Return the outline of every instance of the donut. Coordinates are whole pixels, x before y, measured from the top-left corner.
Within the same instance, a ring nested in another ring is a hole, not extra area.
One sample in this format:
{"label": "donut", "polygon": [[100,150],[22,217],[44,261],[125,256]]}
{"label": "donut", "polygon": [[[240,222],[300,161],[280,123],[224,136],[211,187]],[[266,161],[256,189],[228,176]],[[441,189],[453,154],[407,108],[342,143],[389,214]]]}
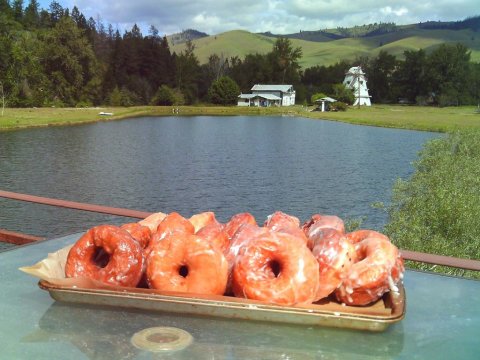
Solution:
{"label": "donut", "polygon": [[271,229],[275,231],[282,228],[296,227],[300,227],[300,221],[297,217],[289,215],[280,211],[277,211],[272,214],[268,216],[264,224],[264,226]]}
{"label": "donut", "polygon": [[140,221],[139,222],[140,225],[146,226],[151,230],[152,234],[156,232],[158,226],[163,220],[163,219],[168,215],[162,212],[158,212],[150,215],[144,219]]}
{"label": "donut", "polygon": [[321,229],[330,228],[337,230],[341,233],[345,233],[345,226],[343,220],[337,216],[331,215],[326,215],[316,214],[311,217],[311,219],[307,221],[303,224],[302,228],[307,236],[309,237],[315,234],[315,232]]}
{"label": "donut", "polygon": [[319,264],[309,249],[305,246],[301,246],[297,238],[285,233],[266,231],[252,239],[242,248],[235,262],[233,270],[233,291],[235,296],[258,300],[281,305],[310,304],[315,300],[318,288],[319,274]]}
{"label": "donut", "polygon": [[341,233],[333,229],[324,229],[327,235],[315,242],[312,252],[319,264],[319,285],[316,300],[322,299],[333,293],[341,284],[345,273],[356,260],[356,253],[354,245],[349,242]]}
{"label": "donut", "polygon": [[147,282],[150,288],[166,291],[172,291],[190,293],[223,295],[226,288],[228,269],[227,261],[221,251],[203,239],[196,235],[190,234],[183,232],[177,232],[169,235],[162,240],[154,244],[147,259]]}
{"label": "donut", "polygon": [[195,233],[195,229],[191,222],[176,212],[172,212],[165,216],[163,220],[158,225],[155,233],[153,234],[151,243],[154,243],[160,241],[166,237],[174,233],[182,233],[193,234]]}
{"label": "donut", "polygon": [[387,241],[390,241],[388,237],[383,234],[373,230],[369,230],[361,229],[362,230],[358,230],[345,234],[346,238],[352,243],[355,244],[369,237],[374,237],[381,238]]}
{"label": "donut", "polygon": [[229,244],[229,248],[226,252],[226,257],[228,265],[228,279],[226,291],[227,294],[232,294],[233,288],[232,289],[233,279],[233,269],[239,253],[249,242],[260,234],[268,232],[268,229],[249,223],[243,223],[238,229],[235,233]]}
{"label": "donut", "polygon": [[229,249],[230,241],[228,235],[225,230],[223,225],[217,222],[213,222],[201,228],[196,234],[196,235],[212,244],[222,251],[222,253],[226,253]]}
{"label": "donut", "polygon": [[204,212],[202,213],[196,214],[190,217],[189,220],[192,224],[194,226],[195,232],[195,233],[199,231],[202,228],[209,224],[213,223],[217,223],[214,212]]}
{"label": "donut", "polygon": [[372,234],[355,244],[356,256],[358,261],[354,263],[346,270],[342,284],[334,293],[339,301],[348,305],[367,305],[378,300],[389,290],[398,291],[396,284],[402,279],[404,270],[403,259],[396,246],[386,239],[384,235],[380,236]]}
{"label": "donut", "polygon": [[338,217],[333,215],[324,215],[316,214],[311,217],[312,218],[303,224],[302,229],[305,234],[307,238],[307,245],[311,250],[315,246],[315,242],[320,241],[324,237],[335,236],[335,234],[330,230],[334,230],[340,234],[344,234],[345,230],[344,224],[342,220]]}
{"label": "donut", "polygon": [[152,234],[152,233],[149,227],[141,225],[142,224],[136,223],[128,223],[122,225],[121,228],[125,230],[140,244],[143,249],[147,247],[150,241]]}
{"label": "donut", "polygon": [[85,277],[108,284],[131,287],[136,287],[142,277],[143,258],[141,246],[127,231],[118,227],[111,225],[101,225],[92,228],[83,235],[74,245],[70,250],[67,259],[65,269],[66,277]]}
{"label": "donut", "polygon": [[243,213],[235,214],[225,225],[225,230],[227,233],[230,239],[232,239],[236,231],[244,224],[246,224],[257,225],[256,221],[254,217],[254,216],[247,212]]}
{"label": "donut", "polygon": [[308,239],[305,234],[300,227],[300,221],[297,217],[289,215],[279,211],[267,216],[267,219],[264,224],[264,227],[268,228],[276,232],[283,232],[299,238],[303,244],[308,244]]}

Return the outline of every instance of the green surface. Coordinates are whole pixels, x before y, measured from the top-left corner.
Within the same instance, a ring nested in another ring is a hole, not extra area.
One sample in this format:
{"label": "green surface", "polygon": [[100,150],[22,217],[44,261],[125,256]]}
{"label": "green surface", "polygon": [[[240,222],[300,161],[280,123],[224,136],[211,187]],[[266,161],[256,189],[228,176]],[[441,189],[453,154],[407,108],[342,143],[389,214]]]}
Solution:
{"label": "green surface", "polygon": [[[418,50],[422,48],[428,51],[443,43],[461,43],[471,50],[471,61],[480,62],[480,37],[478,33],[468,29],[462,30],[447,30],[437,29],[433,30],[410,28],[406,28],[399,31],[370,37],[350,38],[318,42],[295,39],[290,39],[293,47],[302,47],[303,56],[299,63],[304,69],[317,65],[331,65],[341,60],[353,60],[358,56],[366,56],[375,57],[382,49],[402,59],[404,50]],[[206,63],[210,55],[215,54],[222,55],[227,58],[237,56],[242,59],[248,54],[260,53],[265,54],[271,51],[276,38],[239,30],[235,30],[194,40],[195,53],[201,63]],[[172,52],[179,53],[185,49],[185,43],[171,46]]]}
{"label": "green surface", "polygon": [[[477,308],[480,298],[480,282],[419,272],[407,271],[404,278],[407,302],[407,311],[404,319],[380,333],[318,327],[294,326],[270,323],[168,314],[106,306],[75,305],[53,301],[47,292],[38,288],[37,279],[18,271],[19,267],[33,264],[55,251],[78,239],[78,234],[26,246],[0,253],[0,284],[3,290],[0,294],[0,332],[1,359],[150,359],[154,358],[169,359],[328,359],[475,359],[478,354],[478,335],[480,331],[480,313]],[[193,344],[183,350],[173,353],[155,354],[140,350],[132,345],[131,337],[144,328],[167,326],[179,328],[190,333],[194,339]]]}
{"label": "green surface", "polygon": [[[341,121],[356,124],[427,131],[444,132],[465,128],[480,128],[480,113],[476,107],[470,106],[441,108],[433,107],[389,105],[376,105],[369,107],[350,107],[344,112],[324,112],[312,111],[313,107],[307,108],[301,106],[264,108],[231,106],[227,107],[202,106],[158,107],[149,106],[125,108],[88,108],[84,109],[64,108],[5,109],[4,116],[0,116],[0,131],[32,127],[58,125],[69,125],[136,117],[143,116],[205,115],[253,115],[287,115]],[[112,112],[114,116],[100,116],[98,112]]]}

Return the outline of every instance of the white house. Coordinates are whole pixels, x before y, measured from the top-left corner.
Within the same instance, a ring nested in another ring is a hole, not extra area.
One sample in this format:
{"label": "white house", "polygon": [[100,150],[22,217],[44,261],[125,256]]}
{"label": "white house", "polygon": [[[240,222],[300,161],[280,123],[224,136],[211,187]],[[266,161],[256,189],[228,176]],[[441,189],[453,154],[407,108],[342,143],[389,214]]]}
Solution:
{"label": "white house", "polygon": [[291,106],[295,104],[295,91],[292,85],[267,85],[255,84],[251,90],[251,94],[240,94],[238,97],[238,106]]}
{"label": "white house", "polygon": [[360,66],[350,68],[345,77],[343,84],[348,88],[353,89],[355,100],[354,105],[360,105],[371,106],[371,102],[367,86],[367,80],[365,74],[362,70]]}

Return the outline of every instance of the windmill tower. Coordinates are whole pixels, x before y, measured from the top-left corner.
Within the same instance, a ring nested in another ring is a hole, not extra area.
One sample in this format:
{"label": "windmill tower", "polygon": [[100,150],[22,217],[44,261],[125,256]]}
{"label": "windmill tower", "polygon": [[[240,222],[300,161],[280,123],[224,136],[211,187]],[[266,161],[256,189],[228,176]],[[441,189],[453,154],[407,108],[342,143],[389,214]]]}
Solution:
{"label": "windmill tower", "polygon": [[369,95],[367,85],[367,80],[365,74],[362,70],[360,66],[350,68],[345,77],[343,84],[348,88],[353,89],[355,100],[354,105],[359,105],[371,106],[370,96]]}

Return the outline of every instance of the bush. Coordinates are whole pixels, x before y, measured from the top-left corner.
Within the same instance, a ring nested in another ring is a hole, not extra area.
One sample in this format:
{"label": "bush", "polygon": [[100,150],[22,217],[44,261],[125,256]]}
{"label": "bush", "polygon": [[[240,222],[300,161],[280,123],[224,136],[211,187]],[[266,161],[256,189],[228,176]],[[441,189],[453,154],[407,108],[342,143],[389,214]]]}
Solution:
{"label": "bush", "polygon": [[334,111],[346,111],[348,107],[348,105],[346,103],[339,101],[332,103],[331,110]]}
{"label": "bush", "polygon": [[[463,258],[480,259],[480,191],[480,166],[480,130],[470,130],[450,134],[445,137],[428,142],[420,154],[420,158],[414,163],[415,171],[410,180],[398,180],[393,189],[392,203],[389,209],[389,221],[384,230],[398,247],[410,250]],[[421,264],[411,264],[408,266],[451,274],[470,276],[480,278],[480,274],[459,269]]]}
{"label": "bush", "polygon": [[234,104],[237,102],[238,97],[240,93],[240,88],[234,80],[227,76],[223,76],[213,82],[208,91],[208,97],[210,101],[214,104],[219,104],[223,105]]}
{"label": "bush", "polygon": [[161,85],[155,94],[151,101],[151,105],[170,106],[174,104],[175,102],[175,95],[172,89],[165,85]]}

